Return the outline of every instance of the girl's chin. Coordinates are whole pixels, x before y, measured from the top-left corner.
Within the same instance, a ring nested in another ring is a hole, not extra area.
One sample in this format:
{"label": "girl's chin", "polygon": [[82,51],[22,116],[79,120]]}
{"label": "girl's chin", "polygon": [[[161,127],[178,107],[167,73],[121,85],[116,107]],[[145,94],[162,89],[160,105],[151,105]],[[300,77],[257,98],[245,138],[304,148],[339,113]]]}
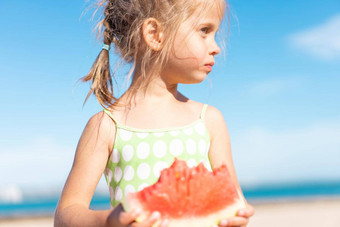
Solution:
{"label": "girl's chin", "polygon": [[198,84],[202,82],[206,79],[206,76],[198,78],[196,78],[194,79],[181,82],[181,84]]}

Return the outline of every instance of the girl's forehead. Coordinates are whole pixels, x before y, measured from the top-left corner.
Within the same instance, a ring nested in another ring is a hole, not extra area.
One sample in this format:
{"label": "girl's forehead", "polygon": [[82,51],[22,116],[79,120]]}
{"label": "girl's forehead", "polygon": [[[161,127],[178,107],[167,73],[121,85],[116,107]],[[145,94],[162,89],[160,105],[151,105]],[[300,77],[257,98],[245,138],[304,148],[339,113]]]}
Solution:
{"label": "girl's forehead", "polygon": [[192,15],[187,18],[189,20],[196,24],[210,22],[217,22],[219,23],[222,19],[224,15],[225,11],[225,2],[220,0],[210,0],[206,1],[202,1],[198,8],[196,9]]}
{"label": "girl's forehead", "polygon": [[219,18],[220,21],[223,17],[225,12],[226,4],[224,0],[199,0],[200,2],[198,6],[194,12],[191,17],[193,17],[199,20],[201,19],[201,20],[209,18]]}

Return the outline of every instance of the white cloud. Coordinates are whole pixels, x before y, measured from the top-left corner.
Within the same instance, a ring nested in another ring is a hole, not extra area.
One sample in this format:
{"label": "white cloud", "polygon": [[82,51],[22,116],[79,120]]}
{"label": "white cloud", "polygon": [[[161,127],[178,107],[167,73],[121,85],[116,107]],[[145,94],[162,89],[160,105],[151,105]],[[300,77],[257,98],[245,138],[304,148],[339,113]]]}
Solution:
{"label": "white cloud", "polygon": [[321,180],[340,179],[340,120],[323,123],[303,128],[277,132],[264,129],[250,129],[233,136],[233,152],[235,163],[240,181],[246,184],[275,183],[292,182],[309,180]]}
{"label": "white cloud", "polygon": [[[76,144],[69,146],[61,145],[62,143],[49,136],[38,136],[29,141],[18,144],[8,144],[2,147],[0,153],[0,178],[1,180],[0,191],[5,191],[9,188],[15,188],[19,190],[29,191],[34,190],[38,192],[51,190],[55,192],[61,190],[65,182],[72,165],[75,152],[75,148]],[[101,180],[100,187],[106,186]]]}
{"label": "white cloud", "polygon": [[322,59],[329,60],[340,58],[340,14],[337,14],[324,23],[315,27],[301,31],[291,35],[289,35],[288,39],[293,46],[302,50],[310,54]]}
{"label": "white cloud", "polygon": [[272,78],[254,83],[251,86],[248,90],[249,91],[251,96],[254,97],[271,97],[274,95],[279,94],[285,92],[289,92],[293,89],[297,88],[301,83],[301,78],[295,77],[290,77],[282,78],[284,77],[280,77],[278,78]]}
{"label": "white cloud", "polygon": [[41,186],[51,184],[55,185],[55,183],[64,180],[71,166],[74,153],[74,149],[71,147],[66,147],[61,145],[54,139],[48,136],[40,136],[29,141],[14,145],[9,143],[6,147],[2,147],[2,151],[0,153],[0,167],[1,165],[0,177],[2,181],[2,185],[18,185],[27,186],[32,185]]}

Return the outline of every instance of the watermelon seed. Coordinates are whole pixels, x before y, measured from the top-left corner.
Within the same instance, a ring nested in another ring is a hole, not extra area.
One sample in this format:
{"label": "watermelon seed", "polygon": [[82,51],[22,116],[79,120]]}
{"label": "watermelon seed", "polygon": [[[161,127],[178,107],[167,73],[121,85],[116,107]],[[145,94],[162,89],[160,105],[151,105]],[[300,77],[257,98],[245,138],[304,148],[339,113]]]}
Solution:
{"label": "watermelon seed", "polygon": [[175,174],[176,179],[179,179],[180,178],[180,174],[181,173],[177,172]]}

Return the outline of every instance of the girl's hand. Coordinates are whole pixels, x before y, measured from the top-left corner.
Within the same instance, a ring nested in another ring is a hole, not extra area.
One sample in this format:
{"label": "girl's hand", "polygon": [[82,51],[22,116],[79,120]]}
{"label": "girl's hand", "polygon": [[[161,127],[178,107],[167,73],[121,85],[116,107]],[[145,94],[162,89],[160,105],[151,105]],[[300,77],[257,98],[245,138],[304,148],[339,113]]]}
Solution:
{"label": "girl's hand", "polygon": [[157,223],[161,223],[157,226],[162,227],[167,227],[168,220],[161,220],[161,216],[159,212],[154,212],[147,218],[143,221],[139,222],[134,221],[140,216],[141,212],[142,211],[136,210],[132,210],[129,212],[125,212],[123,209],[121,204],[119,204],[111,213],[108,219],[108,225],[106,226],[123,227],[150,227]]}
{"label": "girl's hand", "polygon": [[247,203],[246,208],[238,210],[237,216],[233,217],[230,218],[225,220],[221,220],[219,226],[222,227],[232,227],[230,226],[237,227],[246,227],[249,221],[249,218],[254,215],[254,207]]}

